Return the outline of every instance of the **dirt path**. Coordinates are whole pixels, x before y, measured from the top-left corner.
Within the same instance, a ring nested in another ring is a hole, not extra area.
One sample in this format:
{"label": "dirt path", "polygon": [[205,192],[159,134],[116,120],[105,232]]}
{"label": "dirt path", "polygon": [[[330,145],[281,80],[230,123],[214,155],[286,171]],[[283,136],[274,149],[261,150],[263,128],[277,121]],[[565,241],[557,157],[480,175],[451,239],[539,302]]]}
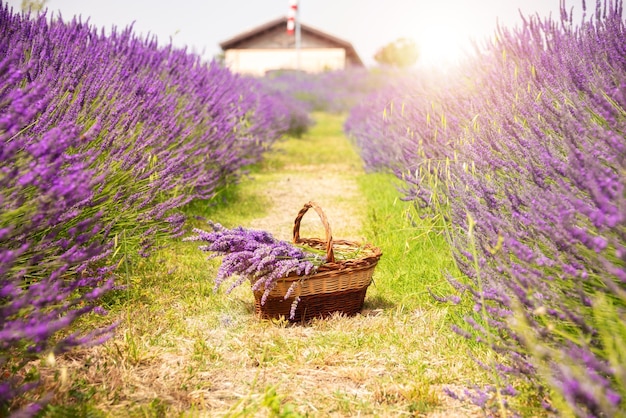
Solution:
{"label": "dirt path", "polygon": [[[313,200],[322,207],[330,223],[334,237],[361,241],[360,232],[366,210],[362,203],[364,199],[359,190],[357,179],[363,172],[362,163],[356,151],[341,133],[342,117],[325,115],[323,122],[313,127],[310,134],[298,139],[292,139],[277,146],[277,150],[269,156],[269,165],[275,164],[277,168],[266,169],[254,175],[255,183],[262,184],[262,198],[267,202],[266,213],[250,223],[249,227],[270,231],[278,238],[288,240],[292,237],[293,220],[305,203]],[[316,214],[311,210],[305,217],[302,224],[301,237],[323,237],[324,232]]]}
{"label": "dirt path", "polygon": [[[289,240],[292,236],[293,220],[303,205],[309,201],[315,201],[322,207],[331,225],[333,236],[348,239],[360,239],[357,232],[361,230],[364,210],[352,203],[363,200],[358,188],[355,175],[350,175],[345,173],[354,173],[349,164],[334,164],[330,166],[320,164],[316,165],[286,167],[282,175],[272,175],[268,182],[268,186],[263,193],[269,204],[267,215],[252,221],[250,227],[270,231],[278,238]],[[306,232],[322,237],[321,223],[315,213],[311,210],[305,217],[301,227],[303,236]]]}

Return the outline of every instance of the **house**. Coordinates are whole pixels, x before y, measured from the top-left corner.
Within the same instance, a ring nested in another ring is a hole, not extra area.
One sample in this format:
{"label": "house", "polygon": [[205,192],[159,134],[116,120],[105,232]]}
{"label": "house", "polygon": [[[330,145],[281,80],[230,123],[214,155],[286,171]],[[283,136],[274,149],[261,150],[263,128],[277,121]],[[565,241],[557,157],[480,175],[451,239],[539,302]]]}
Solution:
{"label": "house", "polygon": [[224,62],[233,71],[239,73],[260,76],[272,71],[281,70],[300,70],[313,73],[331,70],[338,70],[356,66],[364,66],[352,45],[348,42],[303,24],[300,25],[300,47],[298,52],[295,47],[295,36],[287,34],[287,16],[269,22],[220,43],[220,46],[224,52]]}

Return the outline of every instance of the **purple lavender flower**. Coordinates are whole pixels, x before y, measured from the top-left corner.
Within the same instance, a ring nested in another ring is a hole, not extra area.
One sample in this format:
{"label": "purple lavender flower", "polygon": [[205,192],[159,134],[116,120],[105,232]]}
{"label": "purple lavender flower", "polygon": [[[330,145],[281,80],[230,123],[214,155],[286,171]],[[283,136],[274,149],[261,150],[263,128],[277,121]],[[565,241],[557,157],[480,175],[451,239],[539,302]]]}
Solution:
{"label": "purple lavender flower", "polygon": [[[309,252],[284,241],[277,240],[269,233],[265,231],[252,230],[239,227],[228,230],[218,223],[208,222],[212,230],[208,232],[200,229],[194,229],[195,235],[185,238],[184,241],[201,241],[209,243],[199,247],[202,251],[211,252],[211,257],[223,256],[222,262],[218,270],[215,282],[215,290],[227,279],[233,277],[238,277],[226,291],[229,292],[246,281],[250,281],[253,291],[263,291],[261,302],[263,305],[279,279],[293,274],[305,277],[315,273],[318,266],[324,263],[324,257],[318,254]],[[293,289],[290,288],[284,298],[289,298]],[[292,306],[292,319],[295,314],[295,307]]]}

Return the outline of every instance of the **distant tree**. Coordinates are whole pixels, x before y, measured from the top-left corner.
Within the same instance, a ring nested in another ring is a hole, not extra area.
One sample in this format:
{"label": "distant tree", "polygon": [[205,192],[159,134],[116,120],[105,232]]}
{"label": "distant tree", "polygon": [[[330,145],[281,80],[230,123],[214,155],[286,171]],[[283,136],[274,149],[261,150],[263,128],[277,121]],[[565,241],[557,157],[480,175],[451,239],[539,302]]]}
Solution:
{"label": "distant tree", "polygon": [[225,53],[226,52],[222,51],[213,56],[213,60],[220,64],[222,66],[226,65],[225,64]]}
{"label": "distant tree", "polygon": [[44,7],[47,2],[47,0],[22,0],[21,5],[22,12],[23,11],[37,13],[41,11]]}
{"label": "distant tree", "polygon": [[406,38],[400,38],[379,49],[374,56],[375,61],[381,64],[391,65],[401,67],[407,67],[413,65],[417,60],[419,56],[419,51],[414,41]]}

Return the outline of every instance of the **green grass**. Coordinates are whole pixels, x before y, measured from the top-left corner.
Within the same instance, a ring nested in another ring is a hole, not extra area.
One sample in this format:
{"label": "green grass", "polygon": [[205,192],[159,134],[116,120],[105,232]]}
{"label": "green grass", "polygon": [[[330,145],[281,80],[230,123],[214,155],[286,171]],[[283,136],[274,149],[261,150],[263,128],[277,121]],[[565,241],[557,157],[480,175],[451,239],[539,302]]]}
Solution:
{"label": "green grass", "polygon": [[[212,219],[227,226],[248,225],[280,208],[266,191],[302,179],[349,185],[345,193],[323,195],[328,208],[343,207],[351,213],[348,220],[336,223],[336,238],[350,232],[382,248],[383,254],[368,292],[363,314],[350,318],[339,316],[294,326],[284,321],[260,321],[254,316],[253,295],[244,285],[227,295],[223,289],[213,290],[213,281],[219,261],[207,259],[194,242],[170,241],[150,258],[134,261],[120,280],[130,287],[104,298],[110,313],[107,318],[91,317],[80,324],[86,327],[121,321],[115,336],[104,345],[77,350],[59,358],[54,366],[41,366],[47,388],[56,395],[45,416],[64,416],[62,411],[88,411],[95,416],[268,416],[285,417],[308,416],[425,416],[439,409],[469,417],[473,412],[447,398],[442,387],[460,388],[486,381],[486,376],[467,353],[483,358],[481,350],[450,331],[451,324],[459,322],[469,307],[440,305],[428,293],[446,294],[451,291],[444,274],[458,275],[438,224],[416,217],[410,204],[400,200],[392,175],[364,173],[357,152],[341,133],[342,116],[318,113],[316,126],[301,138],[289,138],[279,144],[265,161],[251,168],[250,177],[222,191],[214,201],[195,202],[186,209],[191,218],[188,227],[204,225],[194,215]],[[284,220],[289,228],[293,216]],[[359,231],[348,230],[358,223]]]}
{"label": "green grass", "polygon": [[355,169],[361,166],[360,158],[343,134],[341,128],[346,115],[316,113],[315,118],[317,122],[309,134],[304,134],[302,138],[291,138],[278,144],[274,153],[258,166],[267,172],[278,169],[283,169],[287,166],[300,165],[332,165],[336,164],[349,165]]}
{"label": "green grass", "polygon": [[380,247],[385,255],[379,265],[381,273],[377,279],[376,288],[381,298],[398,302],[409,309],[438,306],[428,290],[440,296],[450,294],[454,291],[445,279],[447,275],[458,278],[460,274],[454,263],[449,247],[443,235],[443,225],[429,218],[420,219],[412,205],[400,200],[400,196],[397,190],[399,184],[392,175],[377,173],[361,176],[359,182],[362,191],[368,202],[369,211],[364,233]]}

